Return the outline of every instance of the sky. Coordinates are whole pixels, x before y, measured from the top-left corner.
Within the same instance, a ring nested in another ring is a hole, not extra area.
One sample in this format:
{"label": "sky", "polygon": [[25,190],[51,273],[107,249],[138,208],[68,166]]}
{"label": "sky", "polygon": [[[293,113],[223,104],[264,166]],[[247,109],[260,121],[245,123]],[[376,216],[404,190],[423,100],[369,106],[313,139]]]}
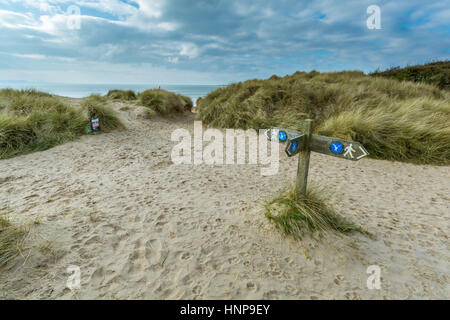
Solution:
{"label": "sky", "polygon": [[[138,84],[151,83],[174,84],[224,84],[256,78],[267,78],[274,74],[281,76],[299,71],[321,71],[360,70],[367,72],[392,67],[418,64],[450,58],[450,1],[399,0],[395,1],[357,0],[353,1],[323,0],[308,1],[298,0],[120,0],[78,1],[56,0],[0,0],[0,81],[18,81],[72,83],[123,83]],[[368,7],[376,5],[379,10],[379,15]]]}

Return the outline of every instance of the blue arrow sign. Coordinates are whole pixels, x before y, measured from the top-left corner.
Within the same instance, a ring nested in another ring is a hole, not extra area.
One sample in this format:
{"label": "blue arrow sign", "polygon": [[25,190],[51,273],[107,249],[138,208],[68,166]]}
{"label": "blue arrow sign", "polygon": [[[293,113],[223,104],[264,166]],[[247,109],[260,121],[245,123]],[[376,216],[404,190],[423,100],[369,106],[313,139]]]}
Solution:
{"label": "blue arrow sign", "polygon": [[278,138],[279,136],[279,140],[283,142],[287,140],[287,136],[286,132],[282,131],[279,131]]}
{"label": "blue arrow sign", "polygon": [[[355,141],[350,141],[338,138],[329,137],[312,134],[309,147],[311,151],[355,161],[359,160],[365,157],[369,154],[361,144]],[[298,137],[303,135],[299,131],[290,129],[276,127],[272,127],[266,131],[265,134],[270,141],[273,138],[278,139],[279,142],[288,142],[285,151],[289,157],[290,157],[298,153],[303,147],[303,138],[297,139]],[[296,140],[298,144],[294,146]]]}
{"label": "blue arrow sign", "polygon": [[305,135],[303,134],[294,138],[293,139],[289,138],[288,143],[286,147],[285,151],[289,157],[290,157],[298,153],[301,149],[300,147],[305,144],[304,143]]}
{"label": "blue arrow sign", "polygon": [[291,151],[294,153],[297,149],[298,145],[297,141],[294,141],[291,145]]}
{"label": "blue arrow sign", "polygon": [[342,143],[338,142],[332,142],[330,146],[330,150],[335,154],[339,154],[343,151],[343,147]]}

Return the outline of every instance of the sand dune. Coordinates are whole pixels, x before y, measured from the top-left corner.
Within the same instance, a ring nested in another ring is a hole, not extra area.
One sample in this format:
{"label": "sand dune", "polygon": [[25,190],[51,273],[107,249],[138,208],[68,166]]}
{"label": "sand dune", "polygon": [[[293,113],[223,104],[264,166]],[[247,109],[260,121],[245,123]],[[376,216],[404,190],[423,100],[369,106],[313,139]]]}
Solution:
{"label": "sand dune", "polygon": [[[296,169],[296,159],[289,159],[282,153],[279,175],[261,177],[259,165],[174,165],[170,159],[171,148],[170,133],[177,128],[193,129],[194,115],[146,120],[137,117],[135,108],[119,112],[128,127],[128,131],[86,136],[78,140],[46,151],[0,161],[0,209],[10,211],[16,223],[28,223],[37,219],[42,223],[31,226],[26,250],[0,274],[0,298],[31,299],[370,299],[450,299],[450,244],[449,237],[450,205],[450,167],[420,166],[402,163],[365,159],[355,163],[314,153],[311,159],[310,180],[326,186],[333,192],[328,202],[342,214],[365,227],[376,236],[374,240],[358,234],[347,237],[330,234],[319,243],[310,239],[298,241],[283,237],[264,217],[262,204],[284,185],[294,180]],[[366,268],[377,264],[381,269],[381,290],[368,290]],[[72,292],[66,286],[69,265],[79,266],[81,271],[81,288]]]}

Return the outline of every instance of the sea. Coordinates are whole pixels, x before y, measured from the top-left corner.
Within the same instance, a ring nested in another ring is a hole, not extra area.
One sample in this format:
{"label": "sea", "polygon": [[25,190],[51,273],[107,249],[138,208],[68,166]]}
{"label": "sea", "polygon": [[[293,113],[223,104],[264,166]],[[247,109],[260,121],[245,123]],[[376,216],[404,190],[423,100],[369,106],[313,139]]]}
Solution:
{"label": "sea", "polygon": [[196,101],[199,97],[203,97],[215,89],[224,87],[227,85],[175,85],[153,84],[74,84],[44,83],[22,82],[19,81],[7,82],[0,81],[0,88],[25,89],[33,89],[61,96],[76,98],[86,97],[92,94],[96,94],[105,95],[108,91],[113,89],[132,90],[138,93],[148,89],[153,89],[158,88],[184,95],[190,97],[195,105]]}

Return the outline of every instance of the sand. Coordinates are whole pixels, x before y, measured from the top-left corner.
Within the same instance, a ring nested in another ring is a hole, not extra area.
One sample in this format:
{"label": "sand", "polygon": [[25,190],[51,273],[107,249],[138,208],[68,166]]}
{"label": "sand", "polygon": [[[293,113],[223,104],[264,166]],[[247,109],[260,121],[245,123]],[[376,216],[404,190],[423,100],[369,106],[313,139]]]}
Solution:
{"label": "sand", "polygon": [[[347,236],[328,234],[319,242],[308,238],[298,241],[282,236],[264,216],[263,203],[275,195],[278,190],[295,179],[296,159],[281,154],[280,170],[277,175],[262,177],[259,165],[174,165],[169,155],[175,143],[170,141],[170,133],[177,128],[193,129],[194,114],[167,118],[141,119],[136,108],[120,111],[121,103],[114,106],[128,127],[127,131],[85,136],[75,141],[44,151],[0,161],[0,211],[10,213],[14,223],[30,225],[30,230],[24,251],[0,273],[0,299],[15,299],[450,299],[450,259],[449,223],[450,213],[450,168],[366,159],[356,162],[315,154],[311,156],[310,180],[328,188],[330,192],[329,203],[340,213],[373,233],[374,239],[358,234]],[[378,264],[381,271],[381,288],[370,290],[367,286],[367,267]],[[79,266],[81,273],[81,288],[69,290],[66,284],[69,275],[67,268],[72,265]]]}

